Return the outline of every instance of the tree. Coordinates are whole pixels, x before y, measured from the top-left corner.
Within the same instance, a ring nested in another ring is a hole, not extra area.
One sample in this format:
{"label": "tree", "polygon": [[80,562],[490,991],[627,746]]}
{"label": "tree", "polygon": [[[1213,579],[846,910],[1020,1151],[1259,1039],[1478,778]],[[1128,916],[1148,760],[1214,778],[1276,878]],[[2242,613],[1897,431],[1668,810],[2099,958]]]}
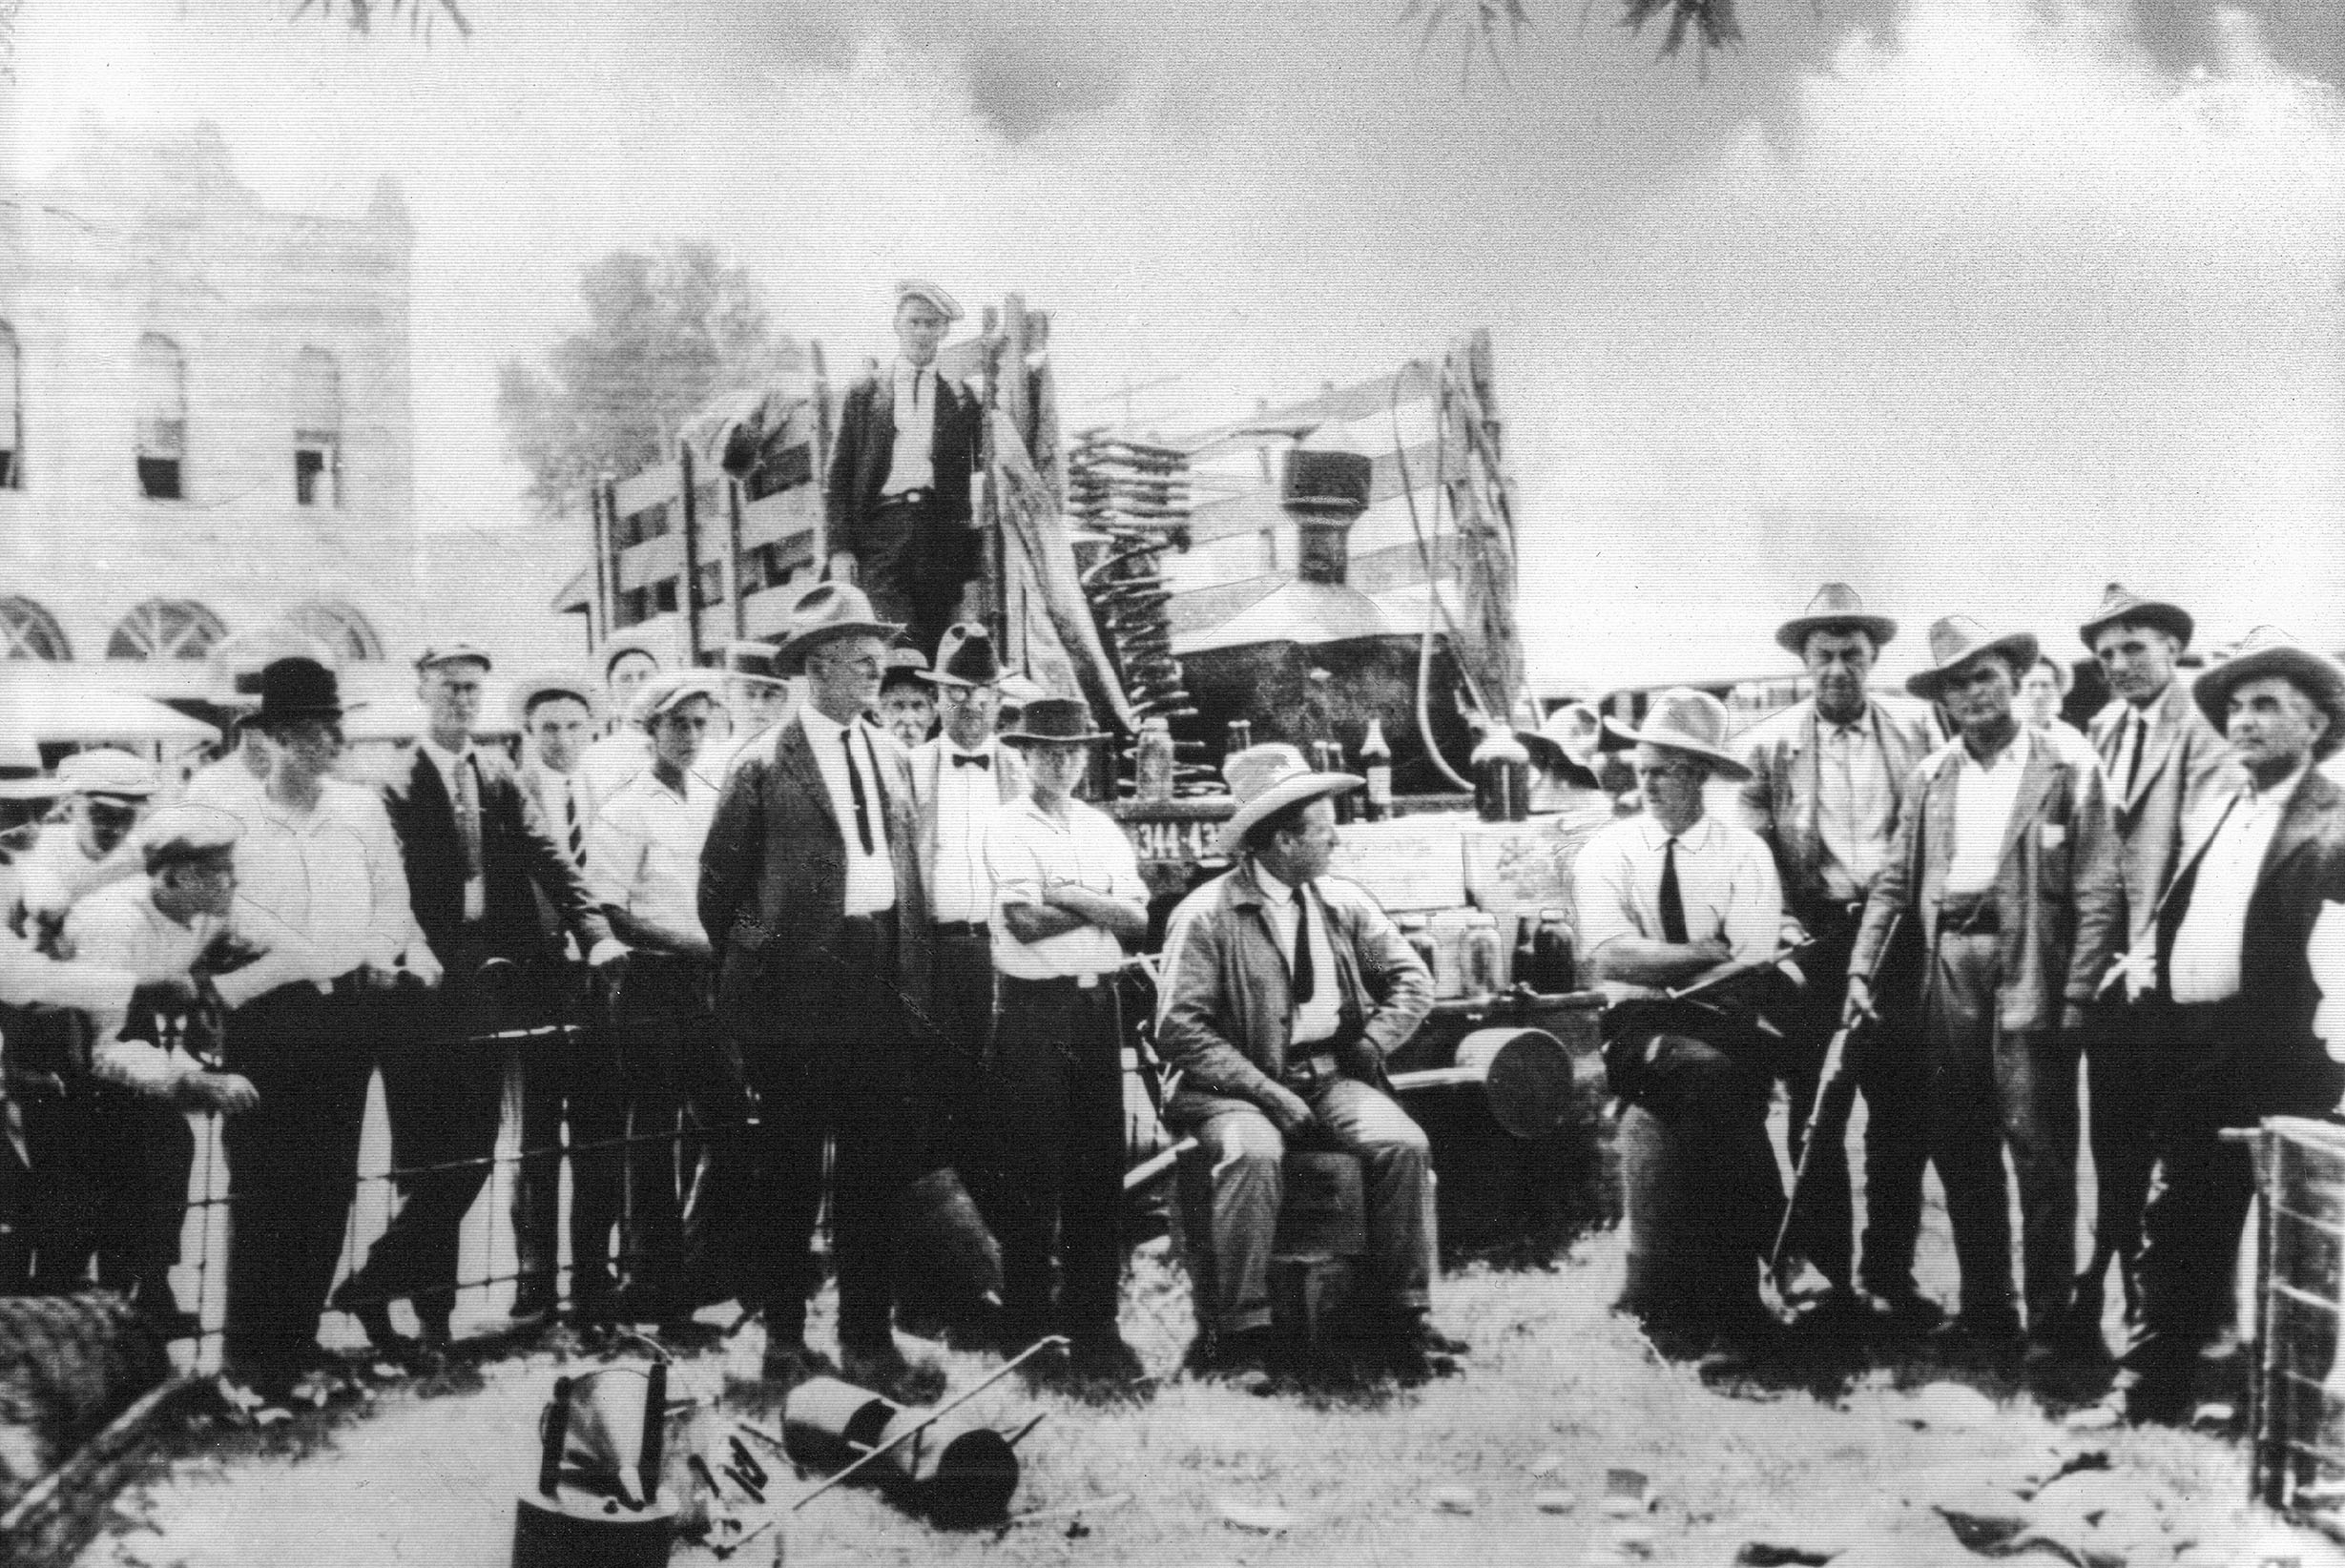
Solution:
{"label": "tree", "polygon": [[[1408,0],[1401,14],[1404,23],[1422,21],[1422,45],[1426,46],[1452,25],[1463,34],[1464,68],[1469,73],[1478,53],[1485,53],[1493,69],[1504,74],[1504,61],[1500,52],[1502,35],[1510,46],[1534,25],[1529,0]],[[1699,56],[1737,42],[1741,36],[1735,14],[1735,0],[1618,0],[1622,24],[1640,33],[1649,23],[1667,19],[1662,53],[1675,55],[1690,38],[1695,40]],[[1595,8],[1596,0],[1584,0],[1579,12],[1583,24]]]}
{"label": "tree", "polygon": [[546,371],[518,360],[500,364],[496,410],[506,433],[507,453],[530,470],[529,497],[543,516],[581,510],[599,474],[631,473],[668,455],[681,422],[719,396],[798,369],[802,358],[799,343],[772,329],[757,283],[743,268],[726,266],[708,244],[684,244],[656,257],[630,251],[613,252],[584,269],[580,283],[590,325],[556,341],[546,355]]}

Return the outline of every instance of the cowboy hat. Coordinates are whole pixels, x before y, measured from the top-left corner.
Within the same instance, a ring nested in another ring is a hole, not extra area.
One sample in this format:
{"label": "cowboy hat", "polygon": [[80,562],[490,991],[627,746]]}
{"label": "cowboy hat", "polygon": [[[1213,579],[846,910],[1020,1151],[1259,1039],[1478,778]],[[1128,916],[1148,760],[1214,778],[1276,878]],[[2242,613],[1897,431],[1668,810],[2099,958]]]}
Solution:
{"label": "cowboy hat", "polygon": [[[1601,720],[1585,703],[1566,703],[1547,715],[1538,731],[1517,729],[1513,733],[1530,753],[1532,762],[1544,772],[1557,774],[1578,788],[1599,788],[1599,779],[1587,760],[1601,732]],[[1582,729],[1583,716],[1598,725],[1593,732]]]}
{"label": "cowboy hat", "polygon": [[2185,610],[2171,603],[2145,599],[2114,582],[2107,584],[2103,600],[2092,615],[2079,627],[2081,638],[2087,648],[2092,649],[2099,632],[2114,625],[2131,623],[2146,625],[2169,632],[2181,647],[2188,648],[2195,629],[2192,617]]}
{"label": "cowboy hat", "polygon": [[1867,633],[1877,650],[1894,639],[1898,629],[1895,620],[1866,612],[1858,593],[1847,585],[1836,582],[1823,584],[1801,615],[1785,622],[1776,632],[1776,643],[1795,656],[1804,657],[1805,640],[1813,631],[1858,629]]}
{"label": "cowboy hat", "polygon": [[793,604],[785,635],[776,647],[774,660],[777,671],[787,675],[800,672],[805,655],[819,646],[843,636],[871,635],[888,642],[903,629],[903,626],[879,620],[863,591],[849,584],[826,582],[812,587]]}
{"label": "cowboy hat", "polygon": [[1264,743],[1235,753],[1225,760],[1223,773],[1237,805],[1234,815],[1219,829],[1218,847],[1223,854],[1237,855],[1248,832],[1256,824],[1291,805],[1366,787],[1364,778],[1350,774],[1312,772],[1297,747],[1282,743]]}
{"label": "cowboy hat", "polygon": [[922,672],[922,678],[933,684],[973,688],[1000,685],[1004,674],[989,631],[981,625],[964,623],[947,629],[940,639],[935,669]]}
{"label": "cowboy hat", "polygon": [[1724,705],[1711,693],[1679,686],[1666,691],[1654,697],[1640,727],[1633,730],[1607,716],[1603,722],[1606,731],[1631,745],[1650,745],[1701,756],[1717,776],[1734,780],[1749,779],[1752,771],[1727,748],[1729,719]]}
{"label": "cowboy hat", "polygon": [[529,712],[542,702],[558,698],[571,698],[585,705],[591,724],[600,724],[602,717],[602,697],[594,683],[576,674],[546,671],[524,680],[513,691],[509,705],[510,715],[516,729],[526,728]]}
{"label": "cowboy hat", "polygon": [[2345,668],[2307,648],[2277,627],[2263,626],[2253,629],[2241,642],[2235,653],[2198,675],[2190,690],[2199,709],[2219,732],[2227,732],[2230,698],[2238,686],[2261,677],[2279,676],[2294,684],[2328,715],[2329,724],[2313,748],[2315,759],[2325,759],[2345,745]]}
{"label": "cowboy hat", "polygon": [[1972,617],[1957,614],[1937,620],[1928,630],[1932,666],[1908,677],[1905,689],[1915,696],[1935,700],[1951,673],[1985,654],[1998,653],[2013,663],[2015,679],[2035,664],[2041,652],[2038,639],[2030,632],[2012,632],[1996,638]]}
{"label": "cowboy hat", "polygon": [[1081,744],[1113,738],[1110,732],[1094,730],[1089,705],[1080,699],[1047,697],[1027,704],[1018,724],[997,735],[1004,744],[1019,746],[1052,744]]}

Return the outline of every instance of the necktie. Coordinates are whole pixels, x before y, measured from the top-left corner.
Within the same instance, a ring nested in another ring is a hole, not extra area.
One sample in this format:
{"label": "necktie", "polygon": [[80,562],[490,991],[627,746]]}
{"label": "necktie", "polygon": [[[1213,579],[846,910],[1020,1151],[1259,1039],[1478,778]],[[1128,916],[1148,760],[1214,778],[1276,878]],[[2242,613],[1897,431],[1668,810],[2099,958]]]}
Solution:
{"label": "necktie", "polygon": [[876,853],[865,787],[855,758],[851,739],[854,732],[851,726],[841,732],[841,743],[845,755],[859,839],[862,853],[867,856]]}
{"label": "necktie", "polygon": [[1306,888],[1297,887],[1295,897],[1297,912],[1296,951],[1292,971],[1292,990],[1294,1002],[1298,1005],[1313,1001],[1316,988],[1316,978],[1309,933],[1309,901]]}
{"label": "necktie", "polygon": [[577,802],[578,783],[574,780],[566,780],[564,784],[568,847],[574,865],[582,872],[586,866],[585,836]]}
{"label": "necktie", "polygon": [[2146,723],[2139,710],[2131,710],[2128,713],[2128,746],[2130,753],[2124,785],[2125,798],[2129,799],[2138,776],[2143,753],[2146,749]]}
{"label": "necktie", "polygon": [[1667,839],[1659,888],[1658,901],[1665,941],[1674,944],[1686,944],[1690,940],[1675,861],[1676,837]]}
{"label": "necktie", "polygon": [[950,753],[953,764],[957,769],[971,766],[989,771],[990,755],[982,753],[973,754],[955,752]]}
{"label": "necktie", "polygon": [[921,404],[921,387],[924,370],[921,367],[915,367],[912,384],[912,407],[917,411]]}
{"label": "necktie", "polygon": [[469,754],[459,759],[456,771],[458,786],[457,815],[465,851],[467,880],[478,880],[484,876],[482,835],[477,772]]}

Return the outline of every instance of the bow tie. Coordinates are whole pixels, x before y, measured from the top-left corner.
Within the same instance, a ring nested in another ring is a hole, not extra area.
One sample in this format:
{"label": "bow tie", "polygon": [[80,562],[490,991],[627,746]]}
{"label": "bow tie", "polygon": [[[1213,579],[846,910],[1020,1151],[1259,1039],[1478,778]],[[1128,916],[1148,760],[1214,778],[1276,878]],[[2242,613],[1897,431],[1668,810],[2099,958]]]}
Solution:
{"label": "bow tie", "polygon": [[973,754],[955,752],[949,753],[953,764],[956,768],[971,766],[989,771],[990,761],[989,754]]}

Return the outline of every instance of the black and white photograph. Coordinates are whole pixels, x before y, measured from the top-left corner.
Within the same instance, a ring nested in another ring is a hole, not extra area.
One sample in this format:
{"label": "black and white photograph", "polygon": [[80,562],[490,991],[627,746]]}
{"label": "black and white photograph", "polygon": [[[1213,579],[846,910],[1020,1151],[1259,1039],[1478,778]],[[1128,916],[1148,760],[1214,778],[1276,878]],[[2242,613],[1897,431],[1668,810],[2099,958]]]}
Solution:
{"label": "black and white photograph", "polygon": [[2345,11],[2311,0],[0,0],[0,1564],[29,1568],[2345,1568]]}

